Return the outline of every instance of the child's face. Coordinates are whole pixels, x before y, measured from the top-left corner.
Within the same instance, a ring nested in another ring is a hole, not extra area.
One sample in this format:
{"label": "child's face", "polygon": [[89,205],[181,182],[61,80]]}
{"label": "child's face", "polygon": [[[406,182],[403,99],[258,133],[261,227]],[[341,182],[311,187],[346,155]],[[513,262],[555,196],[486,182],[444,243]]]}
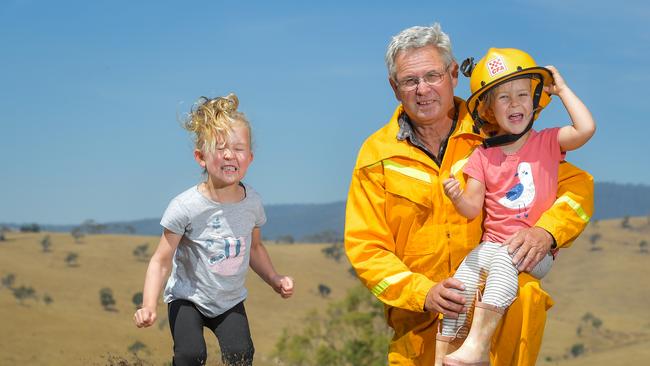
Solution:
{"label": "child's face", "polygon": [[227,137],[225,141],[218,143],[216,149],[210,152],[204,152],[200,150],[195,150],[195,158],[201,167],[207,170],[209,182],[218,188],[221,188],[238,184],[244,177],[249,166],[253,159],[250,143],[250,131],[246,126],[238,124],[233,127],[232,133]]}
{"label": "child's face", "polygon": [[499,134],[518,134],[524,131],[533,116],[533,105],[531,91],[531,81],[527,78],[513,80],[496,87],[491,96],[490,107],[492,113],[499,126]]}

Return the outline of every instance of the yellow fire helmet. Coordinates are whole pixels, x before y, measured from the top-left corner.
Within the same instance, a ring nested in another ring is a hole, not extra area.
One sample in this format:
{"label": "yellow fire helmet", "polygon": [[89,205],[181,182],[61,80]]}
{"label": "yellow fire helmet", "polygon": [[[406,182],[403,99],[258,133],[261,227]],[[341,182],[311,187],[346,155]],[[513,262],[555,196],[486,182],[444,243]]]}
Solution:
{"label": "yellow fire helmet", "polygon": [[[533,107],[535,111],[527,129],[521,135],[529,130],[533,122],[538,116],[540,112],[551,101],[551,96],[542,89],[553,82],[552,74],[548,69],[538,66],[529,54],[521,50],[510,48],[490,48],[485,56],[475,66],[472,58],[465,60],[461,67],[464,75],[470,77],[470,89],[472,93],[467,102],[468,110],[479,128],[485,123],[497,124],[495,120],[481,113],[483,109],[478,107],[484,100],[483,96],[491,89],[505,82],[518,78],[526,77],[531,79],[531,83],[533,99]],[[492,146],[514,141],[521,136],[518,135],[506,135],[511,137],[498,139],[496,144],[485,144]]]}

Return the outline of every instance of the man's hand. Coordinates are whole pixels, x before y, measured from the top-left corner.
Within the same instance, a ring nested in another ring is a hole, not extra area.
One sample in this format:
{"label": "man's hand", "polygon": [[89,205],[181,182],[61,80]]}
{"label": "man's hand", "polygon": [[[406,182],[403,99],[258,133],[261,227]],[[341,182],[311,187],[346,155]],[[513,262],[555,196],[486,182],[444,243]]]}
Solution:
{"label": "man's hand", "polygon": [[456,289],[462,291],[465,287],[461,281],[453,278],[447,278],[435,285],[428,292],[425,300],[424,311],[433,311],[441,313],[446,317],[454,319],[457,319],[459,314],[467,311],[464,309],[465,300],[464,296],[452,289]]}
{"label": "man's hand", "polygon": [[539,227],[530,227],[532,228],[522,229],[502,243],[507,246],[510,254],[514,253],[513,262],[517,267],[520,272],[530,272],[544,257],[550,250],[553,243],[553,237],[545,230]]}

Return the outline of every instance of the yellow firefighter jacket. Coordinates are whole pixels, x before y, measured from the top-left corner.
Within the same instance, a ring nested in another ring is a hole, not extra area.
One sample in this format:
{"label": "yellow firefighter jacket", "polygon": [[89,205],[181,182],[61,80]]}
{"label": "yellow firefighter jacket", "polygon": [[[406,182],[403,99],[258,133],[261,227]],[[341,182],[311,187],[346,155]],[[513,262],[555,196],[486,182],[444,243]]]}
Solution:
{"label": "yellow firefighter jacket", "polygon": [[[469,220],[460,215],[443,192],[442,181],[449,177],[450,171],[459,172],[474,148],[482,142],[483,136],[472,132],[473,122],[466,109],[465,102],[457,98],[458,121],[451,135],[440,167],[421,150],[406,141],[396,140],[399,128],[397,119],[404,110],[399,106],[388,124],[369,137],[361,147],[353,173],[346,206],[345,246],[348,257],[362,282],[384,305],[388,324],[394,331],[388,355],[390,365],[433,365],[439,313],[423,311],[426,296],[430,288],[443,279],[451,277],[463,259],[480,241],[482,234],[481,217]],[[508,310],[495,334],[491,353],[493,365],[534,365],[541,345],[547,310],[553,303],[549,295],[541,289],[539,281],[522,272],[518,298]],[[559,170],[558,198],[552,208],[540,218],[537,225],[552,233],[559,247],[567,247],[585,227],[593,211],[593,181],[590,175],[563,161]],[[462,185],[466,176],[456,174]]]}

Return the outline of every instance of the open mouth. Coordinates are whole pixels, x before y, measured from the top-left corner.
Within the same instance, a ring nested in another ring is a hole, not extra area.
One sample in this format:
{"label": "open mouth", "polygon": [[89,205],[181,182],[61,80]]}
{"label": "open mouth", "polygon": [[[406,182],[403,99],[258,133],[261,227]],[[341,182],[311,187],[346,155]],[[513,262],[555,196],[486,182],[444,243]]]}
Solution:
{"label": "open mouth", "polygon": [[521,113],[512,113],[514,114],[510,114],[508,117],[509,120],[512,121],[516,122],[517,121],[521,121],[523,118],[523,114]]}
{"label": "open mouth", "polygon": [[230,165],[225,165],[227,166],[222,166],[221,170],[224,172],[228,173],[230,172],[234,172],[238,171],[238,168],[236,166]]}
{"label": "open mouth", "polygon": [[418,106],[426,106],[434,103],[434,100],[421,100],[416,102]]}

